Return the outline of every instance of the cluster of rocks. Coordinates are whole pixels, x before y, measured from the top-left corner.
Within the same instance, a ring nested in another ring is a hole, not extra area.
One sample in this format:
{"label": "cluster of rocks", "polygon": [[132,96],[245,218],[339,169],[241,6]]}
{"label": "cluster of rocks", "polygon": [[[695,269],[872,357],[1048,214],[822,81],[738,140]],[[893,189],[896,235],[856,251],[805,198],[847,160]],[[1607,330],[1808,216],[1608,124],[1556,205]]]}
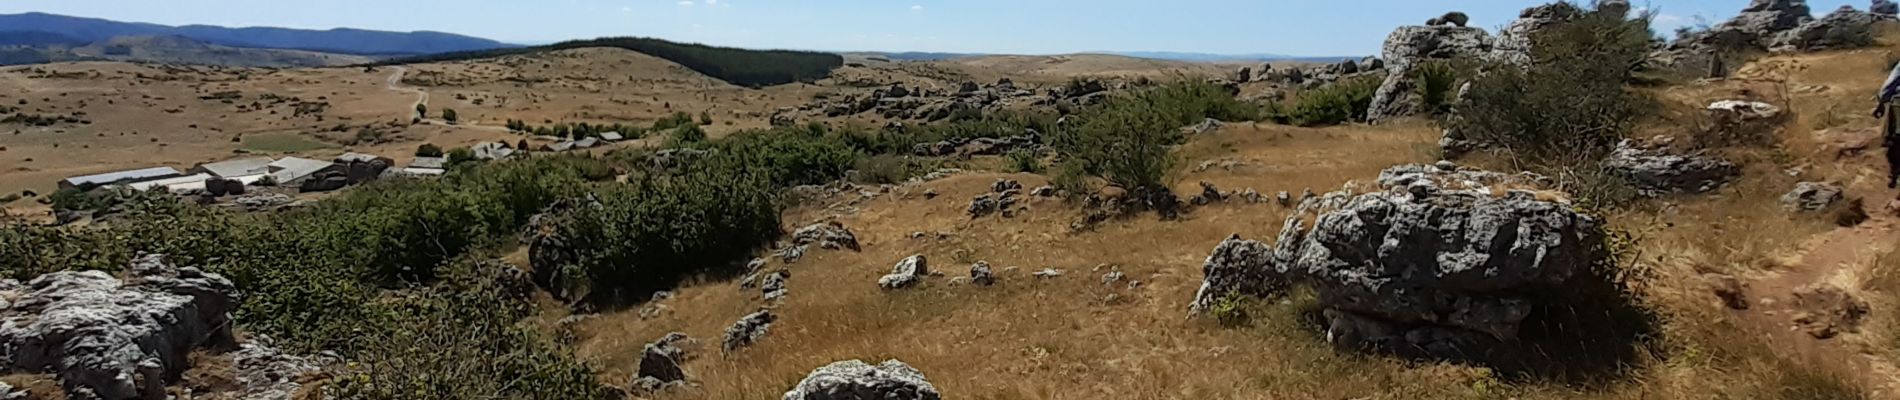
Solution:
{"label": "cluster of rocks", "polygon": [[[1019,210],[1016,206],[1019,202],[1023,187],[1018,181],[1007,179],[1000,179],[992,185],[991,192],[974,197],[966,211],[972,219],[982,218],[992,214],[999,214],[1005,218],[1013,218]],[[1039,187],[1035,192],[1053,195],[1053,187],[1046,191]]]}
{"label": "cluster of rocks", "polygon": [[1007,154],[1016,151],[1040,152],[1043,147],[1042,134],[1032,129],[1027,129],[1023,134],[999,137],[959,138],[935,142],[915,144],[912,153],[919,156],[994,156]]}
{"label": "cluster of rocks", "polygon": [[[1601,245],[1605,237],[1600,218],[1578,212],[1559,195],[1545,191],[1547,179],[1527,174],[1512,175],[1446,166],[1407,165],[1381,172],[1375,190],[1361,194],[1349,189],[1309,199],[1286,222],[1275,247],[1235,236],[1220,244],[1205,261],[1205,279],[1190,307],[1190,313],[1204,313],[1228,296],[1281,296],[1296,284],[1316,289],[1329,341],[1346,349],[1381,351],[1407,357],[1478,362],[1515,371],[1541,364],[1545,357],[1626,356],[1618,347],[1593,348],[1594,354],[1572,354],[1551,348],[1615,340],[1602,329],[1624,327],[1613,317],[1623,305],[1613,283],[1594,268],[1608,257]],[[1570,321],[1565,318],[1599,318],[1606,320]],[[1579,339],[1570,335],[1602,335]]]}
{"label": "cluster of rocks", "polygon": [[[1422,100],[1418,94],[1418,69],[1429,63],[1456,60],[1486,60],[1518,65],[1529,64],[1533,43],[1532,39],[1539,31],[1584,14],[1583,10],[1567,2],[1558,2],[1526,9],[1494,37],[1483,29],[1455,24],[1412,26],[1400,27],[1388,36],[1381,50],[1387,66],[1385,79],[1378,90],[1368,111],[1368,120],[1377,121],[1414,114],[1422,111]],[[1627,11],[1627,2],[1605,1],[1598,6]]]}
{"label": "cluster of rocks", "polygon": [[1628,180],[1642,196],[1653,197],[1679,193],[1704,193],[1718,189],[1739,176],[1740,168],[1732,163],[1699,151],[1685,152],[1675,150],[1667,138],[1648,141],[1623,140],[1602,163],[1604,170]]}
{"label": "cluster of rocks", "polygon": [[1232,191],[1222,191],[1211,183],[1202,180],[1200,184],[1202,191],[1189,199],[1189,203],[1196,206],[1202,206],[1233,201],[1240,201],[1251,204],[1260,204],[1275,203],[1285,206],[1292,206],[1292,199],[1290,193],[1283,191],[1277,192],[1274,196],[1269,196],[1250,188]]}
{"label": "cluster of rocks", "polygon": [[1873,24],[1894,20],[1895,3],[1885,0],[1873,0],[1868,11],[1857,10],[1850,6],[1844,6],[1816,20],[1805,0],[1752,0],[1736,17],[1708,29],[1688,33],[1652,54],[1652,62],[1661,66],[1679,65],[1721,54],[1745,50],[1804,51],[1858,47],[1871,44]]}
{"label": "cluster of rocks", "polygon": [[[0,279],[0,350],[0,370],[47,374],[58,377],[68,398],[130,399],[167,397],[166,385],[178,381],[190,365],[189,354],[200,349],[230,349],[239,345],[232,334],[230,311],[236,308],[235,287],[227,278],[189,267],[177,267],[166,262],[162,255],[145,255],[133,261],[122,280],[102,271],[60,272],[43,275],[25,283]],[[287,393],[295,390],[294,376],[315,370],[313,362],[280,354],[260,341],[239,346],[234,356],[242,392],[249,393]]]}
{"label": "cluster of rocks", "polygon": [[848,249],[854,251],[861,251],[860,245],[854,234],[839,222],[831,222],[814,224],[803,227],[795,231],[789,240],[780,244],[775,254],[786,263],[796,263],[813,246],[827,250],[839,250]]}
{"label": "cluster of rocks", "polygon": [[1055,106],[1060,104],[1089,105],[1097,103],[1106,98],[1110,85],[1098,79],[1084,79],[1070,85],[1055,87],[1039,92],[1030,88],[1019,87],[1007,78],[992,84],[985,85],[974,82],[964,82],[952,89],[913,89],[899,83],[864,94],[852,94],[829,99],[822,99],[796,107],[780,108],[769,119],[773,125],[792,125],[806,117],[842,117],[870,113],[889,120],[939,121],[963,111],[993,112],[1024,104],[1035,106]]}
{"label": "cluster of rocks", "polygon": [[1709,146],[1732,145],[1764,145],[1773,143],[1780,126],[1784,124],[1789,117],[1780,108],[1768,103],[1739,100],[1725,100],[1712,103],[1704,110],[1710,124],[1699,134],[1698,145]]}
{"label": "cluster of rocks", "polygon": [[297,201],[290,196],[284,194],[274,193],[261,193],[239,197],[229,203],[234,206],[250,212],[255,212],[273,210],[294,205]]}
{"label": "cluster of rocks", "polygon": [[848,360],[834,363],[814,370],[783,396],[783,400],[940,400],[942,396],[920,371],[900,361],[890,360],[874,366],[859,360]]}
{"label": "cluster of rocks", "polygon": [[681,365],[697,355],[693,353],[698,347],[698,341],[680,332],[674,332],[644,346],[635,376],[629,386],[637,393],[658,393],[687,384],[687,377]]}
{"label": "cluster of rocks", "polygon": [[1376,57],[1366,57],[1358,60],[1344,60],[1328,64],[1299,67],[1275,67],[1271,64],[1263,64],[1253,67],[1243,67],[1235,73],[1236,83],[1258,82],[1273,83],[1298,87],[1311,88],[1320,86],[1356,76],[1381,73],[1385,71],[1387,64],[1384,59]]}
{"label": "cluster of rocks", "polygon": [[236,382],[239,388],[236,399],[290,399],[302,388],[301,377],[318,372],[325,362],[316,359],[285,353],[270,345],[267,337],[260,336],[243,344],[231,354],[236,374]]}
{"label": "cluster of rocks", "polygon": [[736,322],[725,331],[721,347],[729,353],[752,345],[763,339],[768,332],[771,325],[778,319],[770,310],[762,310],[746,315]]}

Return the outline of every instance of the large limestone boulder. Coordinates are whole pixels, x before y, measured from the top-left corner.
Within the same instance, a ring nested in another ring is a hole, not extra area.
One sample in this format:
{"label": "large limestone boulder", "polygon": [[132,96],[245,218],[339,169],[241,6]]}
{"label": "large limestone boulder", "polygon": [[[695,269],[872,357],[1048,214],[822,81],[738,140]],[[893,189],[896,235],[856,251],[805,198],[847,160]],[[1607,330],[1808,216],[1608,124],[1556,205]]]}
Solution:
{"label": "large limestone boulder", "polygon": [[631,387],[644,392],[658,392],[670,386],[681,385],[686,381],[686,375],[680,364],[688,360],[688,354],[682,347],[694,342],[691,338],[682,333],[673,332],[654,342],[644,346],[638,369]]}
{"label": "large limestone boulder", "polygon": [[1849,6],[1842,7],[1820,19],[1805,22],[1790,30],[1776,34],[1767,46],[1773,51],[1815,51],[1832,49],[1862,47],[1870,44],[1874,36],[1872,30],[1875,24],[1885,19],[1881,15],[1857,10]]}
{"label": "large limestone boulder", "polygon": [[49,273],[22,285],[0,284],[0,349],[0,370],[57,375],[71,397],[109,399],[166,398],[165,387],[189,368],[188,354],[201,347],[234,345],[229,312],[235,308],[235,286],[224,277],[188,267],[173,267],[157,254],[136,259],[122,280],[100,271]]}
{"label": "large limestone boulder", "polygon": [[1843,199],[1843,188],[1837,185],[1823,182],[1799,182],[1794,189],[1780,198],[1780,202],[1784,209],[1794,212],[1814,212],[1824,210]]}
{"label": "large limestone boulder", "polygon": [[[1596,330],[1623,324],[1592,320],[1621,310],[1616,286],[1596,268],[1608,261],[1602,219],[1577,211],[1561,193],[1547,191],[1548,179],[1533,175],[1461,170],[1454,166],[1407,165],[1386,170],[1369,192],[1354,188],[1308,199],[1286,222],[1275,246],[1234,238],[1221,243],[1204,266],[1207,276],[1189,311],[1199,313],[1226,296],[1276,296],[1294,284],[1313,288],[1323,311],[1327,339],[1341,348],[1385,352],[1407,357],[1478,362],[1513,371],[1545,368],[1569,346],[1613,338]],[[1606,347],[1587,357],[1628,354],[1626,348]]]}
{"label": "large limestone boulder", "polygon": [[881,277],[878,282],[880,288],[887,290],[903,289],[920,284],[929,273],[927,258],[922,255],[913,255],[902,260],[893,267],[892,273]]}
{"label": "large limestone boulder", "polygon": [[834,363],[814,370],[795,387],[783,395],[782,400],[938,400],[942,398],[934,386],[927,381],[922,373],[901,361],[893,360],[874,366],[858,360],[848,360]]}
{"label": "large limestone boulder", "polygon": [[1557,2],[1525,9],[1521,12],[1520,17],[1509,24],[1500,31],[1495,42],[1494,51],[1491,55],[1495,60],[1518,65],[1527,65],[1531,63],[1533,38],[1536,33],[1557,24],[1571,20],[1583,15],[1584,11],[1567,2]]}
{"label": "large limestone boulder", "polygon": [[1397,29],[1386,39],[1383,49],[1383,57],[1387,65],[1387,77],[1376,93],[1368,113],[1368,120],[1376,121],[1413,114],[1419,110],[1420,100],[1417,95],[1416,69],[1421,63],[1431,60],[1460,59],[1476,59],[1492,52],[1494,39],[1482,29],[1473,27],[1445,26],[1405,26]]}
{"label": "large limestone boulder", "polygon": [[722,344],[724,351],[731,352],[750,346],[758,341],[763,339],[769,330],[770,325],[776,321],[778,317],[769,310],[760,310],[754,313],[746,315],[727,329]]}

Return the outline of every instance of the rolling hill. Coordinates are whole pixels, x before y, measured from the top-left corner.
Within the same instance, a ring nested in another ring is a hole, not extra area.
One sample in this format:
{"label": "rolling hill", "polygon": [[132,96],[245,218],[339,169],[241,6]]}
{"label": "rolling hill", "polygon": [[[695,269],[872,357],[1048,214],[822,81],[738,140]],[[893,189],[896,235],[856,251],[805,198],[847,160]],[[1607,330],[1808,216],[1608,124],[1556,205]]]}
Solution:
{"label": "rolling hill", "polygon": [[[0,15],[0,27],[9,32],[37,32],[42,41],[46,38],[65,38],[66,42],[93,43],[126,36],[179,36],[220,46],[303,50],[358,55],[412,55],[505,48],[513,46],[492,40],[438,32],[393,32],[352,29],[309,30],[263,27],[232,28],[202,25],[178,26],[126,22],[38,13]],[[33,43],[7,43],[6,39],[32,37],[21,33],[0,34],[0,45]]]}
{"label": "rolling hill", "polygon": [[361,64],[374,61],[376,57],[295,50],[234,47],[212,44],[180,36],[163,35],[159,36],[123,36],[82,45],[59,44],[36,46],[15,46],[0,48],[0,65],[14,65],[77,61],[116,61],[237,67],[317,67]]}

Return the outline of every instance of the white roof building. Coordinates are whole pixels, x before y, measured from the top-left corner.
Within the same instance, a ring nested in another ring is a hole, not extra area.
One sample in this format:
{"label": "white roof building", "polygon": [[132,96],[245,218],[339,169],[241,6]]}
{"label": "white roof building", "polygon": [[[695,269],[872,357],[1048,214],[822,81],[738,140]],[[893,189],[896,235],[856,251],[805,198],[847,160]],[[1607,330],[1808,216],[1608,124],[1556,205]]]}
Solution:
{"label": "white roof building", "polygon": [[120,171],[67,178],[59,182],[58,186],[63,189],[78,188],[87,188],[122,183],[134,182],[175,177],[183,174],[172,167],[154,167],[135,170]]}
{"label": "white roof building", "polygon": [[254,180],[271,172],[272,159],[265,157],[254,157],[202,164],[192,169],[192,173],[206,173],[218,178],[233,179],[248,177]]}
{"label": "white roof building", "polygon": [[213,178],[213,174],[199,173],[193,175],[145,181],[131,183],[124,185],[132,189],[142,191],[148,191],[156,189],[164,189],[170,192],[188,192],[194,189],[202,191],[205,187],[205,182]]}
{"label": "white roof building", "polygon": [[440,170],[445,168],[447,161],[446,157],[416,157],[411,163],[409,168],[434,169]]}
{"label": "white roof building", "polygon": [[278,184],[287,185],[299,182],[335,165],[333,162],[315,160],[293,157],[285,157],[269,164],[272,170],[270,174]]}
{"label": "white roof building", "polygon": [[619,132],[607,132],[600,135],[600,139],[610,142],[615,142],[620,141],[625,139]]}

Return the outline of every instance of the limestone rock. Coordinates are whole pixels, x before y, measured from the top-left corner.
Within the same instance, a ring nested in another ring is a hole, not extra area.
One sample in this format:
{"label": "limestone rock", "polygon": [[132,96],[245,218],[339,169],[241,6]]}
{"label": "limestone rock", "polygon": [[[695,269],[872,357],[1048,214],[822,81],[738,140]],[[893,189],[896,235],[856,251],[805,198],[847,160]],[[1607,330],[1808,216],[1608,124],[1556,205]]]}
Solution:
{"label": "limestone rock", "polygon": [[995,284],[995,278],[990,265],[987,262],[979,261],[971,266],[969,281],[973,284],[981,286],[989,286]]}
{"label": "limestone rock", "polygon": [[1873,37],[1872,26],[1886,18],[1878,14],[1856,10],[1849,6],[1843,6],[1822,18],[1804,22],[1790,30],[1776,34],[1767,46],[1773,51],[1809,51],[1861,47],[1872,44]]}
{"label": "limestone rock", "polygon": [[1387,76],[1376,93],[1368,113],[1368,120],[1380,121],[1390,118],[1410,115],[1418,111],[1419,103],[1415,70],[1426,60],[1476,59],[1492,52],[1495,40],[1482,29],[1473,27],[1439,26],[1408,26],[1399,28],[1389,35],[1383,46],[1383,57],[1387,64]]}
{"label": "limestone rock", "polygon": [[749,346],[764,338],[768,331],[771,324],[775,322],[777,318],[770,310],[761,310],[754,313],[746,315],[726,330],[722,344],[725,351],[730,352]]}
{"label": "limestone rock", "polygon": [[1780,202],[1784,209],[1793,212],[1814,212],[1823,210],[1843,199],[1843,189],[1839,186],[1833,184],[1821,182],[1799,182],[1794,189],[1780,198]]}
{"label": "limestone rock", "polygon": [[911,366],[896,360],[889,360],[874,367],[857,359],[835,363],[816,369],[783,396],[783,400],[938,400],[942,398],[935,387],[927,381],[924,375]]}
{"label": "limestone rock", "polygon": [[165,398],[165,386],[189,368],[188,353],[203,346],[233,344],[229,312],[235,308],[235,286],[224,277],[189,267],[173,267],[160,254],[136,258],[123,281],[100,271],[51,273],[34,279],[21,288],[13,303],[0,312],[0,369],[57,375],[68,392],[88,392],[103,399]]}
{"label": "limestone rock", "polygon": [[1740,174],[1740,168],[1733,163],[1698,153],[1681,154],[1655,144],[1644,144],[1625,139],[1603,162],[1604,169],[1631,181],[1644,196],[1655,197],[1673,193],[1703,193],[1719,188]]}
{"label": "limestone rock", "polygon": [[881,289],[890,290],[907,288],[922,282],[929,273],[926,257],[920,254],[911,256],[902,260],[893,267],[893,272],[880,278],[878,283]]}

